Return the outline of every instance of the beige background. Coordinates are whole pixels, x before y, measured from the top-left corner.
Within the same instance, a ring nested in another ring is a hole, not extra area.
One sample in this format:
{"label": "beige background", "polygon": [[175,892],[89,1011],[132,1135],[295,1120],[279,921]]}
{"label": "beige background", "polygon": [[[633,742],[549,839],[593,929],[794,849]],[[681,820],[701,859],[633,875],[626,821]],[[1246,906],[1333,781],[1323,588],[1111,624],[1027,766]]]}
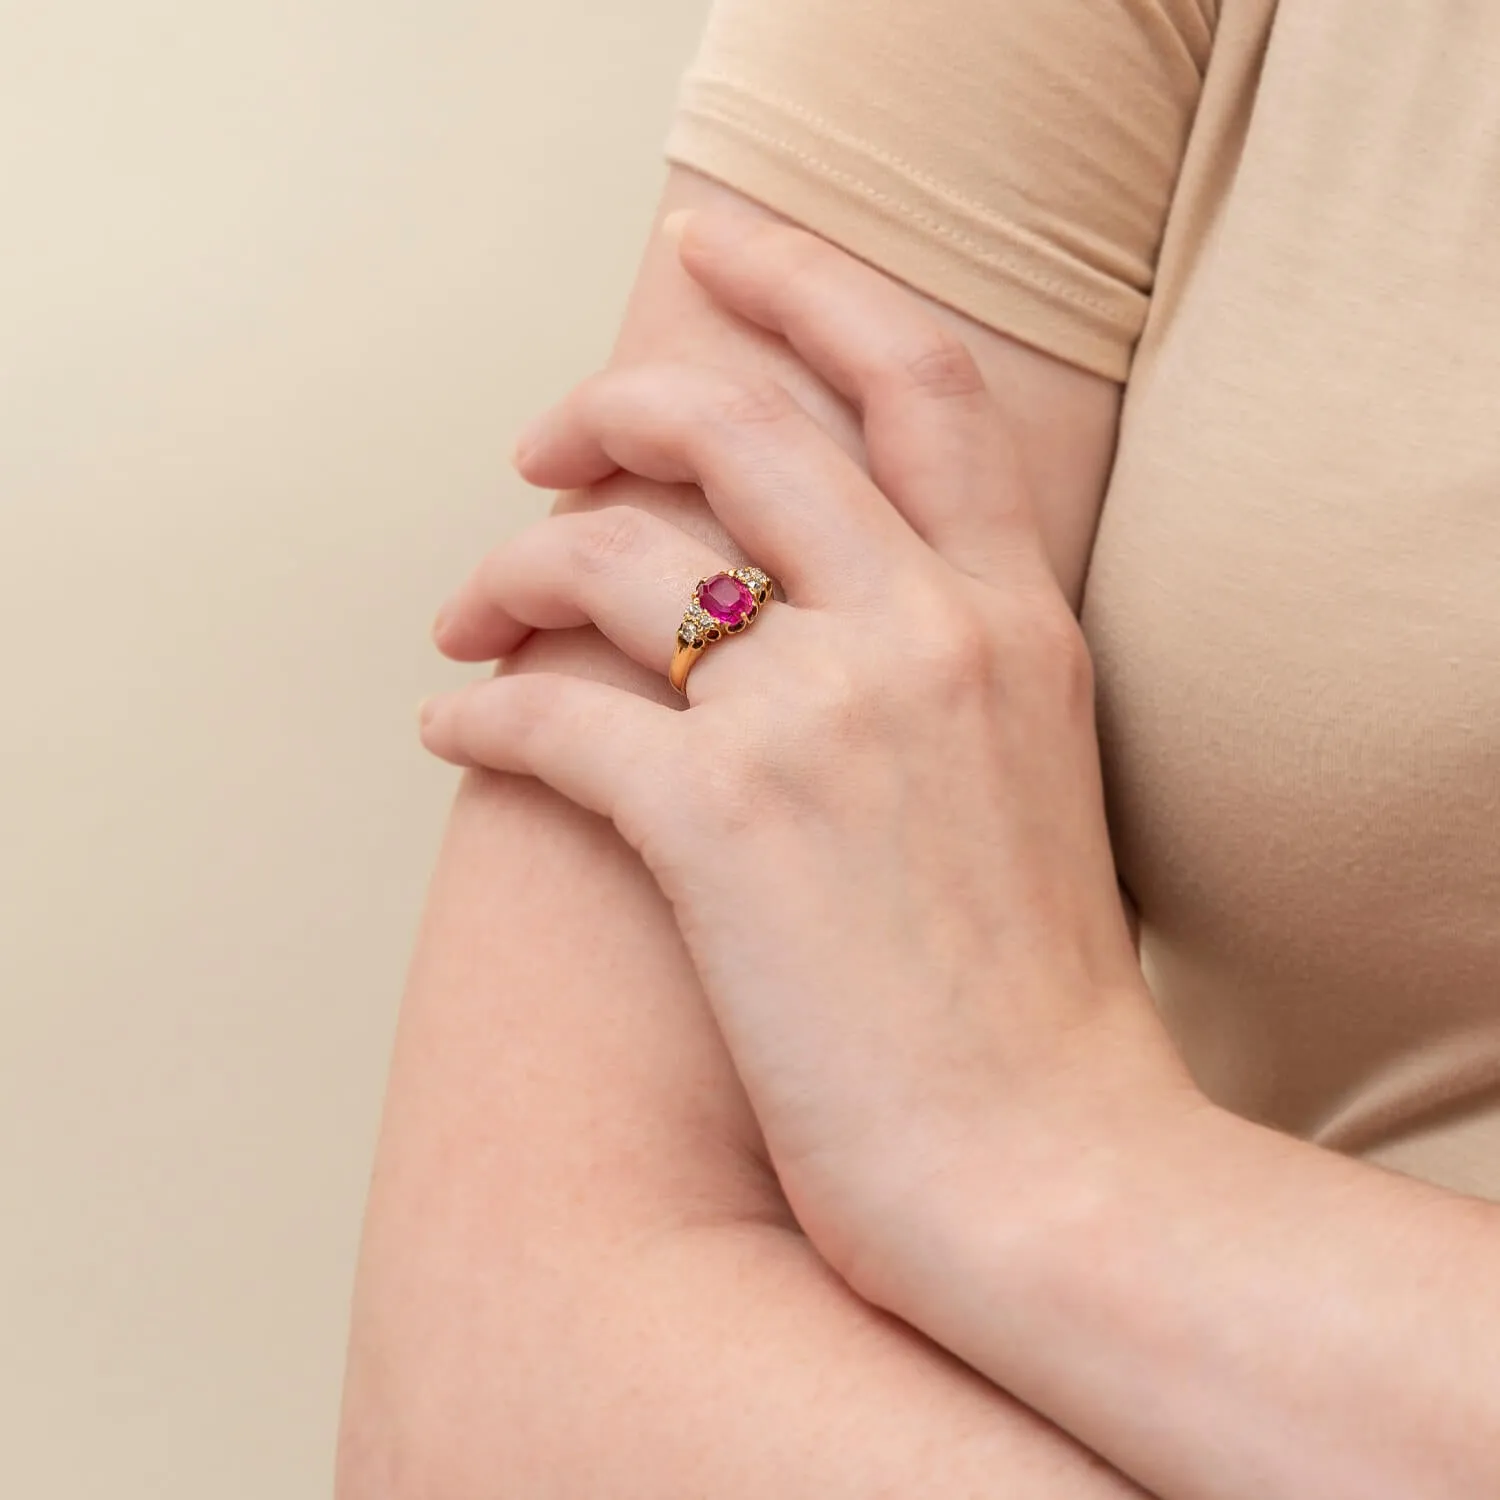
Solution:
{"label": "beige background", "polygon": [[504,458],[516,426],[605,353],[655,200],[665,119],[707,0],[130,0],[0,0],[0,676],[6,703],[0,752],[0,1494],[18,1497],[299,1500],[328,1493],[348,1284],[401,972],[451,780],[415,749],[412,711],[421,694],[454,679],[425,644],[432,610],[482,547],[544,505],[509,478]]}

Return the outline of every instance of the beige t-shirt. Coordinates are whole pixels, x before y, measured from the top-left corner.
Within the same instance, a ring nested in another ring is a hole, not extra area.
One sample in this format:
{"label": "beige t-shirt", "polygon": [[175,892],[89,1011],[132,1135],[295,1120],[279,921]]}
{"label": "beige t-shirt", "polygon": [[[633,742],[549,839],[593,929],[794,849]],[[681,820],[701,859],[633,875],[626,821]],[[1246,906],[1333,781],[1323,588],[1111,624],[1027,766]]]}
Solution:
{"label": "beige t-shirt", "polygon": [[1129,385],[1120,445],[1087,585],[1084,622],[1099,671],[1101,732],[1121,876],[1143,913],[1143,960],[1164,1015],[1205,1090],[1240,1113],[1457,1189],[1500,1200],[1500,5],[1472,0],[781,0],[720,0],[681,98],[668,155],[757,199],[983,323]]}

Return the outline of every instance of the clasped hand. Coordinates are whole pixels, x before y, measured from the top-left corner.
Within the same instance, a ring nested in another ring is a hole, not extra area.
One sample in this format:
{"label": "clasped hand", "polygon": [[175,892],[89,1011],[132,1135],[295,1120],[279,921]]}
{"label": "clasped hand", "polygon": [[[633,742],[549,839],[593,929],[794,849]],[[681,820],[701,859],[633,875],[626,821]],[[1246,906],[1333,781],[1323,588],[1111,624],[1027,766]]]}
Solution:
{"label": "clasped hand", "polygon": [[[1022,1187],[1028,1161],[1059,1160],[1137,1109],[1191,1092],[1146,993],[1120,902],[1104,814],[1090,663],[1082,634],[1049,566],[1005,417],[961,340],[878,274],[804,232],[730,216],[693,214],[680,235],[683,266],[723,308],[779,336],[862,417],[869,474],[776,383],[688,365],[631,366],[592,377],[526,432],[516,454],[521,474],[539,487],[595,485],[617,471],[697,485],[743,556],[776,579],[779,593],[744,632],[710,647],[691,672],[685,712],[599,682],[562,674],[504,674],[424,705],[422,735],[429,749],[455,763],[529,774],[610,820],[641,856],[670,902],[795,1214],[831,1264],[871,1297],[898,1308],[909,1243],[936,1193]],[[628,655],[665,675],[695,582],[737,563],[646,511],[612,505],[548,517],[493,552],[440,615],[437,641],[455,659],[506,658],[533,630],[594,624]]]}

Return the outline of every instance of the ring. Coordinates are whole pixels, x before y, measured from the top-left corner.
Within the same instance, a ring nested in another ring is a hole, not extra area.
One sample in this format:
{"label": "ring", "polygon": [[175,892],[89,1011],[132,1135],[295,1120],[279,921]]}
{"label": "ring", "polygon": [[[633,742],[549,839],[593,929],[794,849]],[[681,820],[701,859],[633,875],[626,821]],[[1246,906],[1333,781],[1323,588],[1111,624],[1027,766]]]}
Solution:
{"label": "ring", "polygon": [[699,580],[676,636],[674,651],[668,675],[672,685],[679,693],[685,693],[688,674],[698,658],[710,644],[726,635],[740,633],[754,620],[760,609],[772,596],[772,580],[758,567],[743,566]]}

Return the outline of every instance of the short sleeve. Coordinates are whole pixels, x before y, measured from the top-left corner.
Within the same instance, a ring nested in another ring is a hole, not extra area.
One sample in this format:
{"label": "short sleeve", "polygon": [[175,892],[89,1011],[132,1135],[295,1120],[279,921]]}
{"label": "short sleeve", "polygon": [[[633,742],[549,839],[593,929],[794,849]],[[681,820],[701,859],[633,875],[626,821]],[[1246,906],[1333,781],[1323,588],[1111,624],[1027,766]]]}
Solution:
{"label": "short sleeve", "polygon": [[1084,368],[1123,380],[1145,319],[1158,249],[1212,46],[1215,0],[718,0],[683,86],[667,146],[669,159],[721,181],[978,321]]}

